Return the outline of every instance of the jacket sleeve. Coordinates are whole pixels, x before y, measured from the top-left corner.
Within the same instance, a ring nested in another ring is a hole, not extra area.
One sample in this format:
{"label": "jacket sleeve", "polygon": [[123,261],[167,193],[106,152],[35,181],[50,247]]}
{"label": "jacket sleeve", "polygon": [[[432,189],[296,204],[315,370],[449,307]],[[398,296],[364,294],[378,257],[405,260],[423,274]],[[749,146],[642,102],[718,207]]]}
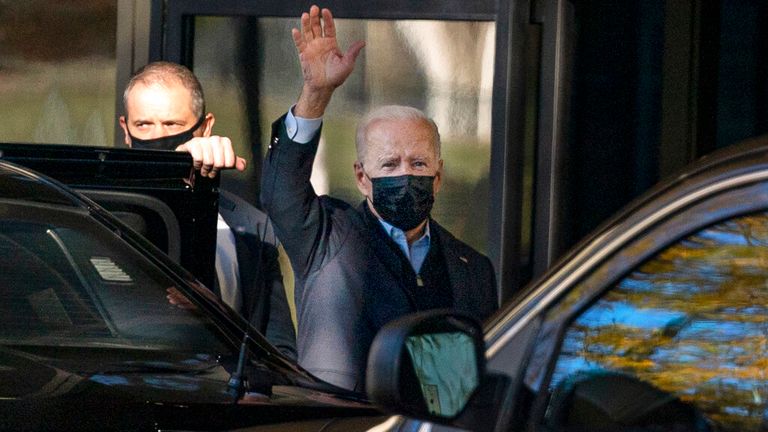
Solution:
{"label": "jacket sleeve", "polygon": [[267,249],[267,256],[265,256],[265,284],[269,284],[269,296],[268,321],[265,333],[266,338],[276,346],[280,351],[291,359],[296,360],[297,356],[296,345],[296,337],[293,322],[291,318],[289,306],[277,255],[279,253],[277,249],[273,251]]}
{"label": "jacket sleeve", "polygon": [[296,273],[305,275],[312,270],[313,263],[318,261],[315,256],[322,240],[323,228],[328,222],[319,199],[310,182],[312,167],[319,142],[320,130],[309,143],[303,144],[296,143],[289,138],[285,129],[284,116],[273,123],[270,144],[263,166],[261,188],[261,202],[273,224],[277,235],[285,250]]}

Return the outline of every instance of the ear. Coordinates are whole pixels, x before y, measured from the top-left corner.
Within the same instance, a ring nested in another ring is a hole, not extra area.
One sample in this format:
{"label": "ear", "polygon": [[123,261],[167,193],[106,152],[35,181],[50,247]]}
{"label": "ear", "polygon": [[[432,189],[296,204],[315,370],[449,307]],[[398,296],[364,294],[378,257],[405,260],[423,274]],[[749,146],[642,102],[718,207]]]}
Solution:
{"label": "ear", "polygon": [[436,194],[435,195],[439,192],[441,185],[442,181],[443,165],[443,161],[441,158],[438,162],[438,168],[435,174],[435,178],[433,182],[433,194]]}
{"label": "ear", "polygon": [[125,116],[120,115],[122,116],[119,116],[119,123],[124,132],[124,140],[125,144],[129,147],[131,147],[131,143],[130,134],[129,134]]}
{"label": "ear", "polygon": [[215,122],[215,118],[213,114],[214,113],[207,113],[205,117],[205,119],[201,127],[203,131],[203,136],[206,137],[210,137],[212,134],[213,127]]}
{"label": "ear", "polygon": [[370,198],[372,197],[371,184],[369,180],[366,176],[361,163],[357,160],[354,164],[354,168],[356,183],[356,185],[361,194],[365,196]]}

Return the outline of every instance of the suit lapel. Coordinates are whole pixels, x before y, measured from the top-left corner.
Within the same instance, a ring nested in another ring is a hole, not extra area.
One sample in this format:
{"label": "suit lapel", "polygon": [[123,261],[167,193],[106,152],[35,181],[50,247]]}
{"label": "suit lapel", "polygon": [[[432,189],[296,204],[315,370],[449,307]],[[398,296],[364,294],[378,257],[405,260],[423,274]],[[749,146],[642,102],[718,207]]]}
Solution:
{"label": "suit lapel", "polygon": [[357,209],[361,216],[359,223],[363,224],[361,231],[366,232],[370,239],[365,243],[373,252],[386,269],[398,283],[400,287],[413,303],[407,291],[404,278],[408,273],[403,267],[403,260],[393,252],[391,247],[387,242],[391,241],[381,225],[374,215],[368,210],[365,200]]}
{"label": "suit lapel", "polygon": [[472,289],[471,285],[473,281],[470,274],[468,257],[464,256],[461,252],[461,248],[457,247],[452,235],[435,222],[431,221],[430,229],[433,234],[433,241],[438,241],[440,243],[448,273],[454,301],[454,308],[459,309],[471,302]]}

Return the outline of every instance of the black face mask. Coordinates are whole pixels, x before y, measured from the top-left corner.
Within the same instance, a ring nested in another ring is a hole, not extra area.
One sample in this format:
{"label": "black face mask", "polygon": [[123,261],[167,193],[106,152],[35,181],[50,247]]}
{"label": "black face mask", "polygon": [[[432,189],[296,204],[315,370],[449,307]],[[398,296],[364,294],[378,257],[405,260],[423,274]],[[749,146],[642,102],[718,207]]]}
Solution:
{"label": "black face mask", "polygon": [[401,175],[401,176],[372,178],[373,199],[372,204],[380,216],[388,223],[405,231],[415,228],[428,217],[434,203],[433,184],[435,176],[427,176]]}
{"label": "black face mask", "polygon": [[185,143],[193,138],[193,134],[203,123],[206,118],[204,114],[197,122],[196,124],[186,131],[173,135],[152,139],[144,140],[136,138],[129,133],[132,148],[141,149],[164,150],[175,150],[180,145]]}

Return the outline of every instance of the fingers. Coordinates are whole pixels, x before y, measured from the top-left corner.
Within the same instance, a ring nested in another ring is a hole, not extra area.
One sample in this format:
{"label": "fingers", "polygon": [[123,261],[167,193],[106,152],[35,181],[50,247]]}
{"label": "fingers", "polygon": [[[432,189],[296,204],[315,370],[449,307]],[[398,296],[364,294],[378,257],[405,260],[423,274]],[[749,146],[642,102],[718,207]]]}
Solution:
{"label": "fingers", "polygon": [[218,140],[210,140],[215,143],[212,145],[201,145],[202,158],[200,170],[201,171],[201,175],[206,176],[210,174],[215,165],[213,156],[214,152],[213,145],[219,146],[221,144],[216,142]]}
{"label": "fingers", "polygon": [[170,287],[166,289],[167,294],[166,298],[170,304],[171,304],[182,309],[191,310],[197,309],[195,305],[175,287]]}
{"label": "fingers", "polygon": [[230,169],[234,168],[239,171],[243,171],[247,165],[247,161],[240,157],[236,156],[230,139],[226,137],[214,136],[208,137],[197,137],[178,147],[176,151],[186,151],[192,156],[194,169],[199,169],[201,175],[213,178],[223,169]]}
{"label": "fingers", "polygon": [[301,52],[303,51],[305,46],[306,46],[306,42],[305,42],[301,32],[298,29],[294,28],[291,31],[293,40],[298,51]]}
{"label": "fingers", "polygon": [[336,37],[336,31],[334,22],[332,14],[330,10],[326,8],[322,8],[322,16],[324,23],[324,33],[325,37],[334,38]]}
{"label": "fingers", "polygon": [[[228,166],[233,166],[234,158],[234,151],[227,152],[222,147],[222,151],[216,151],[212,148],[211,150],[213,163],[212,169],[221,169]],[[230,162],[227,166],[225,161],[229,158]],[[229,141],[226,137],[221,139],[223,146],[223,139]],[[231,141],[229,147],[231,150]]]}
{"label": "fingers", "polygon": [[315,4],[310,8],[309,17],[311,28],[312,33],[314,38],[319,38],[323,37],[323,35],[320,17],[320,10]]}
{"label": "fingers", "polygon": [[336,32],[332,14],[330,10],[325,8],[321,10],[317,5],[312,5],[309,12],[302,13],[300,20],[301,26],[301,30],[296,29],[292,29],[292,36],[297,49],[302,50],[305,45],[315,39],[324,37],[335,38]]}
{"label": "fingers", "polygon": [[301,21],[301,32],[305,43],[310,43],[313,39],[312,29],[310,23],[310,14],[306,13],[302,13],[300,23]]}
{"label": "fingers", "polygon": [[[219,152],[218,156],[219,158],[220,166],[225,167],[235,167],[235,157],[234,151],[230,152],[224,151],[226,152]],[[214,160],[215,164],[218,161]]]}

